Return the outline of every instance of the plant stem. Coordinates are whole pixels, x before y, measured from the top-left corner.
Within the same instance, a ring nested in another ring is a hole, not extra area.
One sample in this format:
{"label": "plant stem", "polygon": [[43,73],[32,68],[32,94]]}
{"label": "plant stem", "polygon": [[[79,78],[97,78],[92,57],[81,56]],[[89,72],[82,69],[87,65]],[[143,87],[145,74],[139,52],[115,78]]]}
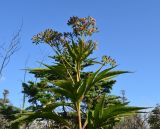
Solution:
{"label": "plant stem", "polygon": [[77,102],[76,106],[77,110],[78,121],[79,129],[82,129],[81,117],[80,106],[80,102]]}
{"label": "plant stem", "polygon": [[78,62],[76,62],[76,70],[77,74],[76,72],[77,80],[78,83],[80,80],[80,71],[81,67],[80,69],[80,63]]}

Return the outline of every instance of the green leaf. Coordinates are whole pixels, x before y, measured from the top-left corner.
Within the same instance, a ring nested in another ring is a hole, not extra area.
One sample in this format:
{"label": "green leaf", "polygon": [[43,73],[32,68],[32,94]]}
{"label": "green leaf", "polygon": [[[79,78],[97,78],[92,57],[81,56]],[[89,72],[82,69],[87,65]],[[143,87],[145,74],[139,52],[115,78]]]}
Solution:
{"label": "green leaf", "polygon": [[53,83],[54,85],[59,87],[69,92],[74,92],[73,88],[74,90],[73,84],[71,80],[58,80],[56,81],[51,81],[52,85]]}
{"label": "green leaf", "polygon": [[42,111],[44,112],[28,112],[28,114],[22,116],[13,121],[12,122],[13,125],[16,124],[24,123],[28,123],[38,118],[50,119],[56,121],[54,122],[60,123],[69,127],[70,127],[69,123],[65,120],[64,119],[64,118],[60,116],[55,113],[51,112],[46,112]]}
{"label": "green leaf", "polygon": [[96,106],[94,112],[94,121],[95,125],[100,124],[95,122],[99,122],[97,121],[102,118],[104,105],[105,98],[105,94],[100,100]]}

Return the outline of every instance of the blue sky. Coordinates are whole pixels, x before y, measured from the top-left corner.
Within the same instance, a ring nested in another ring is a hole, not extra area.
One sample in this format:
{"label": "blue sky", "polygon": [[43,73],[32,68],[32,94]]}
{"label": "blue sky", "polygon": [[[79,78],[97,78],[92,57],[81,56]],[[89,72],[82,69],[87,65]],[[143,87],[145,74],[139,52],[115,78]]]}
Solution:
{"label": "blue sky", "polygon": [[[9,97],[14,105],[21,106],[22,101],[21,86],[21,82],[23,81],[24,71],[22,70],[25,66],[26,59],[28,58],[27,67],[37,67],[40,65],[36,62],[44,57],[46,62],[47,60],[46,55],[50,53],[50,51],[48,47],[42,45],[38,46],[33,45],[31,39],[33,35],[47,28],[53,28],[62,32],[70,30],[69,29],[66,24],[67,21],[72,15],[82,17],[91,16],[95,18],[97,22],[97,26],[99,27],[99,33],[95,34],[95,38],[98,42],[98,49],[95,53],[95,56],[99,57],[103,55],[109,55],[115,59],[119,64],[118,69],[133,71],[135,73],[131,74],[123,75],[117,78],[117,84],[114,86],[112,94],[120,95],[120,90],[125,90],[131,105],[146,106],[154,106],[160,102],[160,98],[159,94],[160,88],[160,75],[159,77],[160,69],[160,58],[159,60],[160,52],[160,0],[94,0],[22,0],[0,0],[0,43],[9,41],[12,36],[18,29],[23,21],[23,26],[21,36],[21,48],[12,58],[7,68],[3,74],[3,78],[0,82],[0,94],[5,89],[11,90]],[[34,78],[27,73],[27,80],[34,80]]]}

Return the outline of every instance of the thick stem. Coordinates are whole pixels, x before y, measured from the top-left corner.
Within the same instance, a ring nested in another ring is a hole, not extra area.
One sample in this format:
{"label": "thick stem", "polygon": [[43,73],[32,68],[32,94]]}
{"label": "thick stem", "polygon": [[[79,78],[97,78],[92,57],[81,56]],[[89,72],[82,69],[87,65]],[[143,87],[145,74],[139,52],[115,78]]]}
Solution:
{"label": "thick stem", "polygon": [[82,129],[81,117],[80,106],[80,102],[77,102],[76,106],[77,110],[78,121],[79,129]]}
{"label": "thick stem", "polygon": [[80,72],[81,68],[80,67],[80,63],[78,62],[76,62],[76,70],[77,74],[76,72],[77,79],[77,82],[81,81],[80,80]]}
{"label": "thick stem", "polygon": [[[78,124],[79,128],[77,129],[82,129],[81,115],[80,101],[77,101],[76,104],[77,114],[78,120]],[[76,69],[76,81],[79,82],[80,80],[81,64],[80,61],[75,61]]]}

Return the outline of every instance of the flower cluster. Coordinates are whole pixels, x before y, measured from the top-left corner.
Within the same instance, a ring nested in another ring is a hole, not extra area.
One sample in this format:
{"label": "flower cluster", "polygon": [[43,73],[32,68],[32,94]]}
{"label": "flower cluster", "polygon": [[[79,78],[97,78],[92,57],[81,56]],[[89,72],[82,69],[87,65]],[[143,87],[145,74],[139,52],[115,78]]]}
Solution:
{"label": "flower cluster", "polygon": [[88,36],[86,35],[90,36],[95,32],[97,32],[96,22],[94,18],[90,17],[83,18],[79,18],[75,16],[74,16],[70,18],[67,24],[71,26],[72,26],[73,29],[73,33],[77,36],[81,35],[81,36],[83,35]]}
{"label": "flower cluster", "polygon": [[[55,47],[59,49],[65,49],[66,45],[66,43],[70,43],[74,38],[79,38],[79,36],[90,36],[95,32],[97,31],[96,24],[96,23],[95,19],[91,17],[79,18],[75,16],[74,16],[70,18],[67,24],[72,27],[73,31],[74,32],[66,32],[62,33],[54,30],[52,29],[47,29],[44,31],[39,33],[32,38],[33,43],[37,44],[42,43],[46,43],[53,47]],[[96,46],[95,42],[94,45],[92,46]]]}
{"label": "flower cluster", "polygon": [[109,56],[103,56],[102,58],[102,62],[106,64],[110,64],[112,67],[116,66],[116,61]]}
{"label": "flower cluster", "polygon": [[45,31],[38,34],[34,36],[33,36],[32,40],[34,44],[35,42],[37,44],[41,42],[44,42],[50,45],[51,46],[56,46],[58,42],[59,44],[59,42],[63,43],[63,34],[59,32],[55,31],[51,29],[49,29],[45,30]]}

